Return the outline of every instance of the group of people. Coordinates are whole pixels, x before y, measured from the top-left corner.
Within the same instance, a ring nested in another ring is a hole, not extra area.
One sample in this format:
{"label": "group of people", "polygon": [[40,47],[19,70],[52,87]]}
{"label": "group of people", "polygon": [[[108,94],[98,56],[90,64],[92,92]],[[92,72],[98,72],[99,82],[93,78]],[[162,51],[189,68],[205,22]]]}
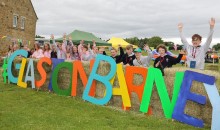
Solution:
{"label": "group of people", "polygon": [[[196,33],[192,37],[192,45],[189,44],[186,39],[183,35],[183,23],[178,24],[178,28],[180,33],[181,40],[184,45],[186,49],[186,52],[180,50],[178,57],[174,57],[167,54],[167,50],[166,46],[162,44],[158,45],[156,50],[160,55],[155,59],[154,63],[154,67],[160,69],[164,76],[164,69],[171,67],[176,64],[179,63],[183,55],[183,54],[187,54],[187,63],[188,67],[200,69],[204,69],[205,55],[211,43],[212,39],[213,31],[215,23],[215,19],[211,17],[210,24],[210,32],[208,36],[207,40],[204,45],[201,45],[202,37]],[[63,36],[63,43],[55,42],[54,36],[51,34],[51,38],[53,42],[52,46],[50,43],[45,43],[43,49],[41,49],[39,44],[35,42],[34,49],[29,50],[27,46],[25,46],[22,48],[28,51],[28,57],[33,58],[43,58],[41,57],[55,58],[69,60],[74,60],[89,61],[96,58],[97,54],[101,54],[106,55],[104,47],[97,47],[94,40],[91,47],[89,43],[87,44],[84,43],[84,40],[81,40],[78,46],[73,43],[70,36],[67,41],[66,35]],[[150,62],[153,56],[152,52],[146,44],[143,49],[148,53],[148,56],[143,56],[141,48],[137,48],[133,50],[133,46],[131,45],[126,46],[126,52],[125,54],[123,48],[119,45],[118,49],[114,48],[110,49],[111,54],[110,56],[114,59],[117,64],[121,63],[126,66],[135,66],[148,67],[150,66]],[[10,56],[14,51],[18,49],[17,44],[9,46],[8,56]]]}

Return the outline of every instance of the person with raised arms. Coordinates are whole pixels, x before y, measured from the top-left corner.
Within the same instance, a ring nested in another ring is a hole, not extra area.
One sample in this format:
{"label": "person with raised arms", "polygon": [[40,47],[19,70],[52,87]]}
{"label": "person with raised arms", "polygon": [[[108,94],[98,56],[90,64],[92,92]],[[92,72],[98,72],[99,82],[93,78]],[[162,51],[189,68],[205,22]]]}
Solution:
{"label": "person with raised arms", "polygon": [[209,23],[210,25],[210,31],[208,35],[206,42],[202,45],[201,46],[202,38],[199,34],[194,34],[192,37],[192,45],[190,45],[186,39],[183,34],[183,24],[181,23],[178,24],[178,28],[180,33],[180,36],[181,40],[185,47],[187,52],[187,57],[186,55],[187,61],[187,63],[186,61],[188,67],[193,68],[199,69],[203,70],[204,68],[205,59],[205,55],[208,50],[212,40],[212,36],[214,31],[213,31],[215,23],[215,19],[213,18],[212,17]]}
{"label": "person with raised arms", "polygon": [[[120,44],[117,46],[119,47],[117,51],[117,49],[113,47],[112,47],[110,51],[111,53],[111,57],[115,60],[116,64],[123,62],[122,61],[122,56],[124,55],[124,51]],[[118,56],[118,50],[120,51],[120,53]]]}
{"label": "person with raised arms", "polygon": [[126,48],[126,55],[125,53],[122,57],[122,61],[125,66],[133,66],[133,61],[135,58],[135,56],[133,52],[133,46],[131,45],[127,45]]}
{"label": "person with raised arms", "polygon": [[58,43],[58,46],[56,42],[55,43],[54,35],[52,35],[51,38],[53,40],[53,44],[55,45],[57,53],[57,58],[60,59],[66,59],[66,43],[67,45],[66,41],[66,37],[64,34],[63,39],[63,43]]}
{"label": "person with raised arms", "polygon": [[90,48],[90,43],[88,43],[88,46],[84,44],[82,46],[81,61],[90,61],[92,58],[92,54]]}
{"label": "person with raised arms", "polygon": [[153,55],[149,47],[150,46],[145,45],[144,48],[144,50],[148,52],[148,56],[143,56],[142,54],[142,50],[139,48],[137,48],[134,50],[135,56],[136,57],[133,61],[134,66],[147,67],[151,66],[150,65],[150,62],[153,56]]}

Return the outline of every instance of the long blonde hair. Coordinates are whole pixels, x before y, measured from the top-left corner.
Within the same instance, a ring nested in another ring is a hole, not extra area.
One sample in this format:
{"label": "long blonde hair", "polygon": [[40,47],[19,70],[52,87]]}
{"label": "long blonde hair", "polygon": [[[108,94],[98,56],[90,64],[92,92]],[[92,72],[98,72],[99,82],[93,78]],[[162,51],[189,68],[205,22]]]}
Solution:
{"label": "long blonde hair", "polygon": [[51,50],[50,45],[49,43],[45,43],[44,46],[43,51],[47,51],[45,47],[46,44],[48,47],[49,52]]}

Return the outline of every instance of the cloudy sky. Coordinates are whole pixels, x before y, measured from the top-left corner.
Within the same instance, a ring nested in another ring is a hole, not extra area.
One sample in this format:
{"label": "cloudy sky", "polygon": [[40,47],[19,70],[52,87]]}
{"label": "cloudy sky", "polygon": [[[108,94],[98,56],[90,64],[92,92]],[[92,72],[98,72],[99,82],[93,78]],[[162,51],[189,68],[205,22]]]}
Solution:
{"label": "cloudy sky", "polygon": [[209,21],[211,17],[216,18],[216,23],[213,42],[214,43],[220,42],[220,0],[171,0],[167,1],[163,0],[96,0],[32,0],[34,7],[39,19],[37,23],[37,35],[42,35],[48,37],[51,33],[58,37],[65,33],[69,33],[76,29],[79,30],[91,32],[103,39],[108,39],[114,36],[123,38],[132,37],[137,37],[141,38],[146,37],[158,36],[162,37],[165,41],[170,40],[176,43],[180,43],[179,34],[178,35],[177,24],[180,22],[184,23],[184,30],[185,36],[190,38],[194,33],[198,33],[205,38],[209,31]]}

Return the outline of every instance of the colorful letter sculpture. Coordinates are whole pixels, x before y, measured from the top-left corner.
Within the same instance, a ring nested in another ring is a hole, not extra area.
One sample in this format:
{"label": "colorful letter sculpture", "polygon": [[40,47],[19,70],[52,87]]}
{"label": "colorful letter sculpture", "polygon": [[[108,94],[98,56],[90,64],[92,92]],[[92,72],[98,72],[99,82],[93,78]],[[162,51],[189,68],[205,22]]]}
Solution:
{"label": "colorful letter sculpture", "polygon": [[[58,64],[54,70],[53,72],[52,79],[52,85],[53,89],[57,94],[62,95],[70,96],[71,94],[72,78],[72,70],[73,66],[72,68],[72,63],[67,62],[63,62],[59,64]],[[59,70],[63,68],[67,68],[69,70],[70,74],[71,75],[69,81],[70,79],[70,83],[68,89],[60,89],[57,82]]]}
{"label": "colorful letter sculpture", "polygon": [[[112,93],[112,86],[110,82],[110,80],[114,77],[116,70],[116,64],[113,58],[111,58],[111,57],[98,54],[96,58],[96,60],[94,64],[93,69],[88,80],[88,82],[85,89],[83,93],[83,99],[95,104],[99,105],[103,105],[107,103],[111,99]],[[91,87],[93,79],[101,82],[105,85],[106,89],[106,93],[105,97],[101,98],[102,99],[97,99],[93,97],[89,96],[89,94]],[[104,61],[108,62],[111,66],[109,74],[108,74],[105,76],[100,76],[100,75],[96,73],[98,68],[99,63],[100,61]]]}
{"label": "colorful letter sculpture", "polygon": [[215,79],[215,77],[202,74],[195,72],[189,71],[185,71],[184,79],[183,80],[179,94],[175,107],[173,113],[172,117],[177,120],[196,127],[203,127],[204,125],[202,120],[195,118],[191,116],[187,115],[184,113],[184,109],[186,104],[186,101],[189,100],[196,102],[200,104],[205,104],[206,102],[206,97],[201,95],[190,92],[191,84],[192,86],[192,81],[195,81],[193,80],[204,83],[211,85],[214,85]]}
{"label": "colorful letter sculpture", "polygon": [[166,118],[171,118],[172,114],[172,111],[171,111],[175,105],[176,102],[175,102],[178,96],[179,90],[183,75],[182,73],[178,74],[177,73],[176,80],[174,87],[175,87],[173,93],[172,101],[170,100],[169,95],[167,91],[166,87],[162,74],[160,70],[155,68],[149,68],[148,70],[148,74],[146,82],[144,89],[142,100],[140,108],[140,111],[146,113],[148,109],[150,102],[150,100],[154,84],[155,81],[156,85],[157,88],[164,112]]}
{"label": "colorful letter sculpture", "polygon": [[[15,58],[20,55],[20,56],[27,57],[28,53],[26,50],[18,50],[14,52],[10,57],[8,61],[8,77],[10,82],[15,83],[17,84],[18,78],[13,76],[12,71],[12,63]],[[20,64],[16,64],[15,68],[18,69],[20,69]]]}

